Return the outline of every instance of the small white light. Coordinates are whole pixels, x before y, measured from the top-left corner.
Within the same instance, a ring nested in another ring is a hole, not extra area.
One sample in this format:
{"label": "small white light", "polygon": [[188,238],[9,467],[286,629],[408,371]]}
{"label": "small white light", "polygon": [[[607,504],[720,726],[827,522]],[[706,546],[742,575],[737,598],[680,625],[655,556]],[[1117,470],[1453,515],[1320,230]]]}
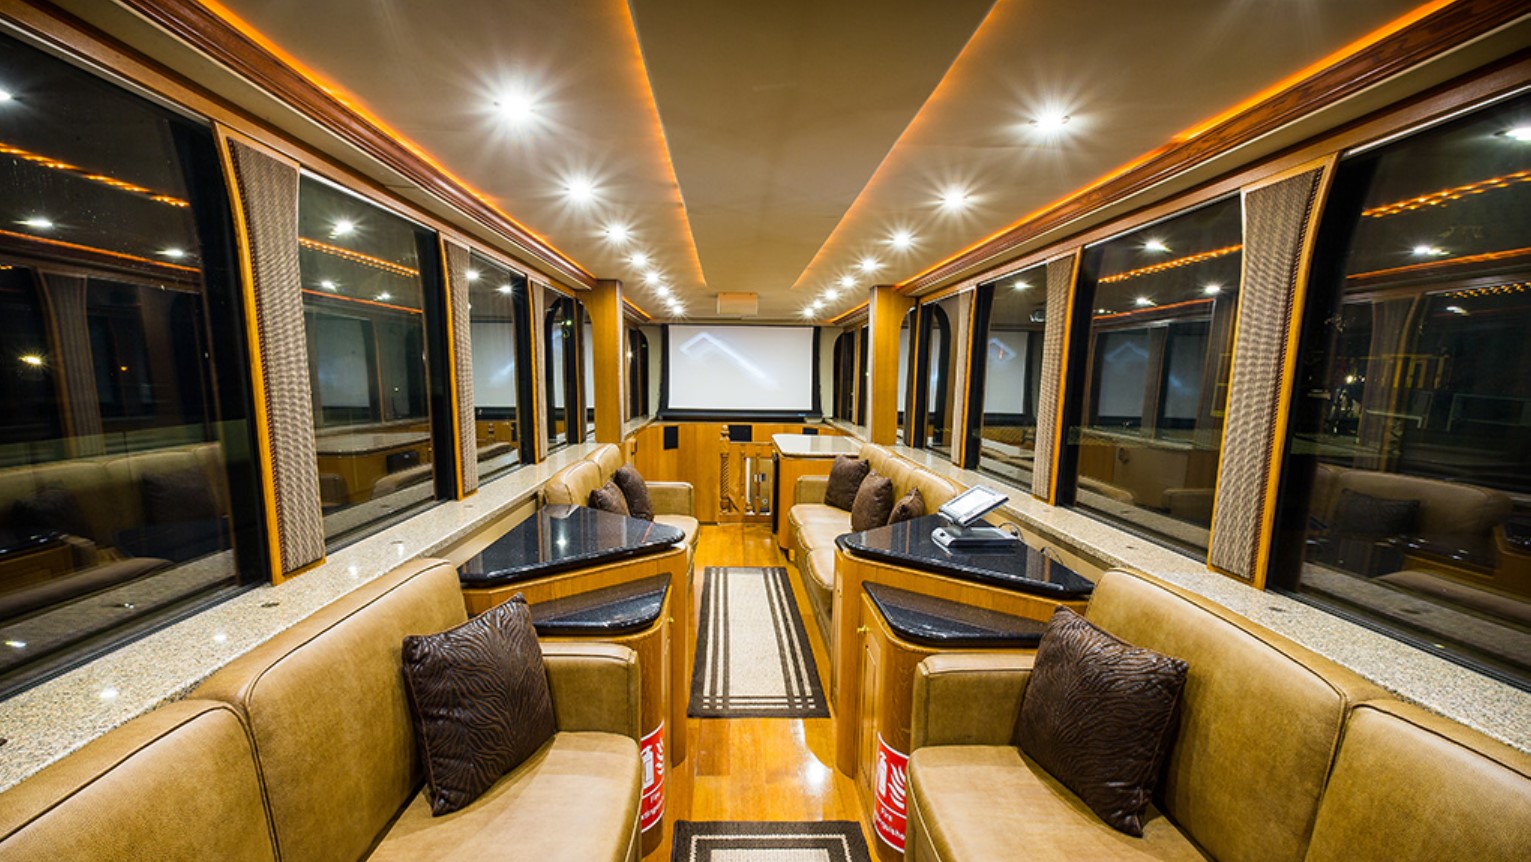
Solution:
{"label": "small white light", "polygon": [[503,284],[497,288],[497,292],[503,295],[509,295],[513,293],[513,285],[509,284]]}
{"label": "small white light", "polygon": [[901,229],[893,233],[888,241],[891,246],[897,250],[906,250],[910,248],[914,241],[914,236],[909,230]]}
{"label": "small white light", "polygon": [[812,318],[816,316],[816,311],[811,305],[802,309],[801,313],[804,318]]}
{"label": "small white light", "polygon": [[661,275],[656,271],[651,270],[643,275],[643,284],[650,286],[656,286],[661,283]]}
{"label": "small white light", "polygon": [[823,295],[823,300],[830,302],[837,300],[839,297],[839,292],[832,288],[825,291]]}
{"label": "small white light", "polygon": [[603,230],[603,234],[609,241],[619,244],[624,244],[629,240],[631,235],[629,227],[624,224],[617,223],[609,225]]}
{"label": "small white light", "polygon": [[1466,309],[1460,306],[1453,305],[1451,306],[1447,306],[1445,310],[1451,313],[1462,315],[1467,315],[1468,313]]}
{"label": "small white light", "polygon": [[4,642],[5,646],[15,649],[22,649],[26,648],[27,644],[25,641],[11,639]]}
{"label": "small white light", "polygon": [[1031,284],[1023,280],[1016,280],[1012,286],[1015,291],[1024,291],[1030,289]]}
{"label": "small white light", "polygon": [[870,273],[876,270],[880,265],[876,259],[869,256],[861,259],[858,265],[861,271]]}
{"label": "small white light", "polygon": [[855,283],[854,277],[847,275],[842,277],[838,280],[838,284],[842,287],[848,289],[854,287]]}
{"label": "small white light", "polygon": [[1145,251],[1157,253],[1165,253],[1171,250],[1162,240],[1156,239],[1150,239],[1144,244],[1143,248]]}
{"label": "small white light", "polygon": [[466,273],[466,280],[470,283],[477,281],[480,277],[480,273],[476,270],[470,268]]}
{"label": "small white light", "polygon": [[1203,287],[1203,294],[1210,296],[1214,296],[1220,294],[1222,290],[1221,284],[1209,284]]}
{"label": "small white light", "polygon": [[185,258],[187,254],[185,250],[174,247],[164,249],[159,252],[161,255],[174,260],[179,260]]}
{"label": "small white light", "polygon": [[1415,256],[1441,256],[1447,254],[1445,250],[1437,246],[1424,245],[1423,244],[1413,247],[1412,252]]}
{"label": "small white light", "polygon": [[941,192],[939,200],[941,207],[950,210],[964,209],[970,201],[969,192],[959,187],[953,186],[947,188]]}
{"label": "small white light", "polygon": [[376,300],[384,302],[388,301],[392,298],[390,293],[385,291],[380,293],[375,296]]}
{"label": "small white light", "polygon": [[1108,314],[1113,313],[1109,309],[1103,308],[1097,308],[1096,311],[1097,314]]}
{"label": "small white light", "polygon": [[213,641],[218,644],[223,644],[227,642],[227,635],[223,632],[217,632],[212,637]]}
{"label": "small white light", "polygon": [[565,184],[565,190],[570,201],[579,204],[587,203],[593,200],[596,194],[596,187],[594,181],[588,176],[578,175],[568,179]]}
{"label": "small white light", "polygon": [[1344,381],[1347,385],[1356,383],[1356,375],[1347,375],[1344,379]]}
{"label": "small white light", "polygon": [[646,268],[649,264],[650,259],[646,253],[640,252],[636,252],[629,256],[629,262],[634,266],[640,269]]}
{"label": "small white light", "polygon": [[1061,131],[1070,121],[1070,116],[1059,111],[1048,111],[1037,116],[1029,121],[1030,125],[1038,132],[1042,134],[1055,134]]}
{"label": "small white light", "polygon": [[41,367],[45,364],[42,356],[35,354],[28,354],[18,357],[23,364],[34,367]]}
{"label": "small white light", "polygon": [[667,298],[671,296],[671,289],[666,285],[662,283],[654,286],[654,293],[661,298]]}
{"label": "small white light", "polygon": [[111,701],[116,699],[119,693],[117,689],[109,686],[101,690],[99,694],[100,699],[107,701]]}
{"label": "small white light", "polygon": [[356,227],[354,222],[348,219],[339,219],[334,224],[330,232],[331,237],[341,237],[350,235],[355,231]]}
{"label": "small white light", "polygon": [[51,230],[55,225],[51,220],[45,217],[30,217],[19,221],[22,225],[40,230]]}
{"label": "small white light", "polygon": [[14,95],[9,91],[4,89],[0,89],[0,104],[14,100]]}
{"label": "small white light", "polygon": [[536,114],[537,100],[529,93],[522,91],[512,91],[503,94],[493,102],[496,114],[503,120],[512,124],[522,124],[532,119]]}
{"label": "small white light", "polygon": [[[1508,138],[1520,142],[1531,142],[1531,125],[1512,127],[1501,134]],[[0,99],[1,102],[5,99]]]}
{"label": "small white light", "polygon": [[1156,304],[1148,297],[1137,297],[1135,300],[1135,304],[1139,307],[1151,307]]}
{"label": "small white light", "polygon": [[337,290],[338,286],[336,282],[332,280],[327,279],[320,281],[320,287],[329,291],[333,291]]}

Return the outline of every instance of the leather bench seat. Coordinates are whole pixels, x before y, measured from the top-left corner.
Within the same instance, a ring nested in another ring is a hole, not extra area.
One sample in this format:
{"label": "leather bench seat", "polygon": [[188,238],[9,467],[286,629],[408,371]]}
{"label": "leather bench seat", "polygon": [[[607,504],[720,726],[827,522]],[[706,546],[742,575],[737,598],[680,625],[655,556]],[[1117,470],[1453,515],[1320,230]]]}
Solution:
{"label": "leather bench seat", "polygon": [[[608,483],[624,462],[621,448],[613,444],[604,444],[577,462],[558,471],[543,485],[542,500],[544,505],[588,505],[590,493]],[[689,483],[677,482],[646,481],[655,514],[654,521],[681,530],[688,547],[694,551],[700,524],[693,514],[693,489]]]}

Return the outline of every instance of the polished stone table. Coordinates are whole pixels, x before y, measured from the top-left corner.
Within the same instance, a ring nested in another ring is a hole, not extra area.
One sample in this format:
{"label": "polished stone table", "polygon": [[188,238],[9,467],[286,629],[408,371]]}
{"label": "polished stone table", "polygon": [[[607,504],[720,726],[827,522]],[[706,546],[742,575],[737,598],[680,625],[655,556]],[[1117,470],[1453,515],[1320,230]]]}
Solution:
{"label": "polished stone table", "polygon": [[538,603],[530,607],[532,622],[540,637],[608,637],[635,633],[653,625],[663,609],[670,582],[670,575],[660,575],[626,583]]}
{"label": "polished stone table", "polygon": [[555,505],[543,507],[459,568],[459,578],[465,589],[508,585],[582,568],[598,566],[629,558],[653,554],[672,547],[684,539],[683,532],[675,527],[580,506]]}
{"label": "polished stone table", "polygon": [[1086,598],[1093,591],[1093,582],[1040,551],[1017,540],[1014,550],[999,552],[966,553],[945,550],[931,538],[932,531],[946,523],[938,514],[857,533],[844,534],[836,540],[840,549],[864,558],[1018,591],[1065,599]]}
{"label": "polished stone table", "polygon": [[863,585],[864,590],[892,633],[911,643],[943,649],[1012,648],[1036,648],[1046,626],[1044,622],[960,603],[886,585],[868,582]]}

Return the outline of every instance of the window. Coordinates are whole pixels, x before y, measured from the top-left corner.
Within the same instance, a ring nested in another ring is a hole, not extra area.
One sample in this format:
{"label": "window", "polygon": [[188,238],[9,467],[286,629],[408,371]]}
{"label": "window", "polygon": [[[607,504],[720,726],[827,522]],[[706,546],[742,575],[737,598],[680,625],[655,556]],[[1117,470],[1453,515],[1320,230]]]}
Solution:
{"label": "window", "polygon": [[858,369],[857,332],[852,330],[842,332],[835,340],[832,350],[833,405],[831,415],[835,419],[850,422],[854,421],[857,395]]}
{"label": "window", "polygon": [[959,351],[955,349],[961,299],[953,295],[932,305],[923,306],[926,353],[929,383],[924,434],[926,448],[951,456],[952,442],[957,394],[954,389]]}
{"label": "window", "polygon": [[906,438],[906,420],[912,421],[911,400],[912,379],[915,373],[917,364],[911,360],[913,341],[912,328],[917,320],[918,308],[912,308],[906,314],[900,328],[898,347],[898,377],[896,442],[902,444]]}
{"label": "window", "polygon": [[469,307],[476,445],[481,480],[488,479],[531,457],[522,450],[527,441],[522,406],[531,403],[531,375],[521,371],[531,366],[522,353],[527,340],[527,278],[475,252],[470,256],[469,285]]}
{"label": "window", "polygon": [[1069,441],[1074,447],[1075,503],[1170,544],[1203,551],[1207,548],[1220,449],[1241,264],[1242,220],[1240,200],[1228,198],[1136,230],[1086,250],[1075,313],[1088,316],[1088,333],[1071,374],[1081,381],[1083,391],[1070,420]]}
{"label": "window", "polygon": [[317,463],[326,539],[332,541],[434,500],[431,409],[427,382],[425,293],[427,278],[422,261],[435,265],[434,235],[378,207],[306,174],[299,183],[299,257],[315,427]]}
{"label": "window", "polygon": [[580,367],[583,308],[579,302],[549,288],[545,292],[547,309],[544,333],[546,363],[545,368],[545,390],[548,394],[547,420],[550,449],[584,440],[586,423],[578,420],[585,412],[580,390],[583,379]]}
{"label": "window", "polygon": [[10,694],[238,591],[248,574],[265,570],[255,472],[247,454],[253,446],[248,367],[232,263],[230,215],[211,130],[9,37],[0,36],[0,85],[12,98],[0,103],[0,294],[0,694]]}
{"label": "window", "polygon": [[987,332],[973,342],[982,364],[983,394],[978,460],[978,470],[1024,488],[1030,486],[1032,476],[1046,306],[1046,265],[1040,265],[1002,277],[980,287],[977,301],[987,308]]}
{"label": "window", "polygon": [[628,371],[628,416],[630,420],[649,416],[650,411],[649,388],[649,343],[645,334],[637,326],[629,326],[625,328],[626,340],[626,355]]}
{"label": "window", "polygon": [[1341,161],[1320,231],[1300,357],[1272,578],[1273,584],[1531,689],[1531,418],[1531,168],[1531,98],[1522,97]]}

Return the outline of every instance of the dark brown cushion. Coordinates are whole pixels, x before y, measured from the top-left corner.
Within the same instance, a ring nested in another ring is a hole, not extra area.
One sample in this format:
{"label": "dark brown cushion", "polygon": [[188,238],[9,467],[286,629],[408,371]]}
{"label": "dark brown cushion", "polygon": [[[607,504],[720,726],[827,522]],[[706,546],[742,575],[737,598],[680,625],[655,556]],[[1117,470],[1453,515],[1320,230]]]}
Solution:
{"label": "dark brown cushion", "polygon": [[1186,662],[1122,642],[1061,605],[1055,612],[1041,640],[1018,717],[1015,739],[1021,750],[1072,791],[1108,824],[1129,835],[1142,836],[1142,818],[1158,781],[1173,730],[1176,707],[1186,679]]}
{"label": "dark brown cushion", "polygon": [[406,637],[402,646],[404,673],[433,816],[439,816],[465,807],[554,736],[557,730],[544,663],[524,598],[519,593],[506,602],[457,627],[438,634]]}
{"label": "dark brown cushion", "polygon": [[872,471],[863,479],[855,496],[851,510],[851,529],[858,532],[886,525],[894,503],[892,481]]}
{"label": "dark brown cushion", "polygon": [[54,484],[42,489],[32,496],[16,500],[12,506],[11,521],[18,529],[60,533],[87,538],[95,538],[90,535],[88,522],[74,495],[62,486]]}
{"label": "dark brown cushion", "polygon": [[593,509],[620,514],[625,516],[630,515],[627,499],[614,482],[610,481],[603,486],[594,490],[590,494],[588,505]]}
{"label": "dark brown cushion", "polygon": [[625,464],[615,472],[612,481],[621,491],[626,501],[629,513],[632,517],[650,521],[654,520],[654,509],[645,481],[639,472],[630,465]]}
{"label": "dark brown cushion", "polygon": [[153,524],[181,523],[216,519],[218,515],[211,485],[205,473],[198,466],[161,472],[146,472],[139,477],[140,496],[143,503],[146,523]]}
{"label": "dark brown cushion", "polygon": [[889,525],[917,518],[923,517],[926,513],[922,494],[918,488],[911,488],[909,492],[898,500],[893,506],[887,521]]}
{"label": "dark brown cushion", "polygon": [[870,471],[870,462],[848,455],[838,455],[835,459],[828,477],[824,500],[825,504],[848,511],[852,510],[859,487]]}
{"label": "dark brown cushion", "polygon": [[1343,488],[1335,507],[1330,529],[1337,535],[1375,540],[1396,536],[1408,536],[1416,533],[1420,501],[1416,499],[1389,499],[1376,497]]}

